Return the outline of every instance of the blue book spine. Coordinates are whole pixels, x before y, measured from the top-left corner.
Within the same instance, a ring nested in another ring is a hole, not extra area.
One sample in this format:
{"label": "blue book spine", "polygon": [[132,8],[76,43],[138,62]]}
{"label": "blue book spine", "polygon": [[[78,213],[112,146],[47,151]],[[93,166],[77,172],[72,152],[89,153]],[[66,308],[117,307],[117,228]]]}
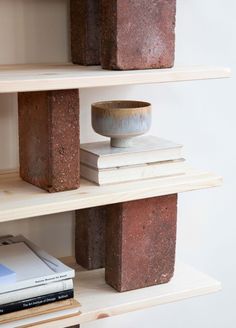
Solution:
{"label": "blue book spine", "polygon": [[71,290],[67,290],[50,294],[32,298],[24,300],[6,304],[2,305],[0,305],[0,315],[6,314],[31,308],[56,302],[65,300],[70,299],[74,297],[74,292],[72,288]]}

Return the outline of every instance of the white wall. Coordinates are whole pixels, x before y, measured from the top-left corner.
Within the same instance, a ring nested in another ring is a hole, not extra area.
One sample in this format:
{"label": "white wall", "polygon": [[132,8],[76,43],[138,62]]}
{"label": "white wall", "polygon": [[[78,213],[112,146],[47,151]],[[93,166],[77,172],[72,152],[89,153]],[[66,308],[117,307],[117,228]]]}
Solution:
{"label": "white wall", "polygon": [[[227,80],[179,83],[174,84],[93,89],[81,91],[82,142],[100,139],[92,130],[90,124],[90,103],[98,100],[116,98],[131,98],[151,101],[154,109],[152,134],[169,138],[184,144],[186,158],[197,167],[211,170],[223,175],[225,180],[224,188],[195,192],[181,195],[179,203],[178,242],[177,252],[179,257],[221,280],[224,288],[221,293],[163,306],[86,325],[84,327],[104,328],[109,327],[149,327],[168,328],[176,326],[185,328],[196,327],[232,328],[236,326],[235,295],[235,283],[236,267],[234,249],[236,249],[234,196],[236,181],[234,173],[236,164],[235,143],[236,138],[235,125],[236,124],[234,78]],[[0,64],[34,62],[61,62],[69,59],[67,23],[67,0],[0,0]],[[235,13],[236,5],[234,0],[225,1],[221,0],[178,0],[176,54],[176,64],[181,65],[199,64],[208,65],[224,65],[235,69],[236,47],[233,37],[236,27]],[[68,213],[29,220],[0,224],[0,233],[22,233],[57,256],[70,255],[73,251],[73,213]],[[0,95],[0,169],[11,168],[18,166],[17,125],[16,95],[11,94]]]}

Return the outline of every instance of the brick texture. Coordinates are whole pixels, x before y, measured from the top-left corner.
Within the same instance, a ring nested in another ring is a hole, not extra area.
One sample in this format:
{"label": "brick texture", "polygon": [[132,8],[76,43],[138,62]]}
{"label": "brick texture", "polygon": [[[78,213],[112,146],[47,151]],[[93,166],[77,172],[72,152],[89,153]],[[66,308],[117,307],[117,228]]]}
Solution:
{"label": "brick texture", "polygon": [[165,68],[172,67],[174,63],[175,41],[175,28],[176,0],[101,0],[101,58],[102,67],[106,69],[116,69],[120,70],[158,68]]}
{"label": "brick texture", "polygon": [[74,64],[87,65],[100,65],[100,0],[70,0],[70,6],[71,28],[71,45],[72,61]]}
{"label": "brick texture", "polygon": [[176,233],[177,203],[177,194],[140,200],[111,205],[107,207],[106,236],[106,255],[105,274],[106,282],[120,292],[137,289],[154,285],[166,283],[170,280],[174,273],[175,255]]}
{"label": "brick texture", "polygon": [[75,189],[79,187],[79,148],[80,144],[79,137],[79,94],[78,90],[65,90],[61,91],[31,92],[18,94],[19,116],[19,140],[20,162],[20,175],[22,179],[30,183],[50,192],[56,192]]}
{"label": "brick texture", "polygon": [[105,233],[106,211],[106,206],[92,208],[76,211],[76,218],[75,241],[75,248],[76,260],[78,264],[89,270],[103,268],[105,264]]}

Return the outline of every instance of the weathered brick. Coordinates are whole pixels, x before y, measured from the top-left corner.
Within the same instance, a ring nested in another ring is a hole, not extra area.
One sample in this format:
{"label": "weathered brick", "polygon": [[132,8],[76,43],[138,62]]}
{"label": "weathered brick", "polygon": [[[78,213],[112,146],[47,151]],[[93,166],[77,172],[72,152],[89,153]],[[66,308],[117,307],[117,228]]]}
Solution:
{"label": "weathered brick", "polygon": [[75,241],[75,250],[76,260],[78,264],[89,270],[101,268],[105,267],[105,233],[106,211],[106,206],[99,207],[91,208],[76,211],[76,218]]}
{"label": "weathered brick", "polygon": [[135,69],[162,68],[172,67],[174,63],[175,41],[175,28],[176,0],[101,0],[101,59],[102,67],[106,69],[118,69],[122,70]]}
{"label": "weathered brick", "polygon": [[71,31],[71,45],[72,61],[74,64],[87,65],[100,65],[100,0],[70,0]]}
{"label": "weathered brick", "polygon": [[80,144],[79,137],[79,90],[63,90],[61,91],[31,92],[18,94],[19,116],[19,140],[20,162],[20,176],[26,181],[50,192],[55,192],[75,189],[79,187],[79,148]]}
{"label": "weathered brick", "polygon": [[107,207],[106,236],[106,255],[105,274],[106,282],[120,292],[166,283],[170,280],[174,273],[175,255],[176,233],[177,203],[177,194],[165,196],[111,205]]}

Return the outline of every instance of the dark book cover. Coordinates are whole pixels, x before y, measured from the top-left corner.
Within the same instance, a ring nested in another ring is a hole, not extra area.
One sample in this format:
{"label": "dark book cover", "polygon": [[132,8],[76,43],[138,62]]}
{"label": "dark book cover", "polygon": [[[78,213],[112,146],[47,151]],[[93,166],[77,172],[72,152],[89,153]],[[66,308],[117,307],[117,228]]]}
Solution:
{"label": "dark book cover", "polygon": [[74,297],[74,292],[71,288],[71,290],[67,290],[50,294],[45,295],[28,299],[20,301],[10,303],[2,305],[0,305],[0,315],[6,314],[31,308],[56,302],[65,300],[70,299]]}

